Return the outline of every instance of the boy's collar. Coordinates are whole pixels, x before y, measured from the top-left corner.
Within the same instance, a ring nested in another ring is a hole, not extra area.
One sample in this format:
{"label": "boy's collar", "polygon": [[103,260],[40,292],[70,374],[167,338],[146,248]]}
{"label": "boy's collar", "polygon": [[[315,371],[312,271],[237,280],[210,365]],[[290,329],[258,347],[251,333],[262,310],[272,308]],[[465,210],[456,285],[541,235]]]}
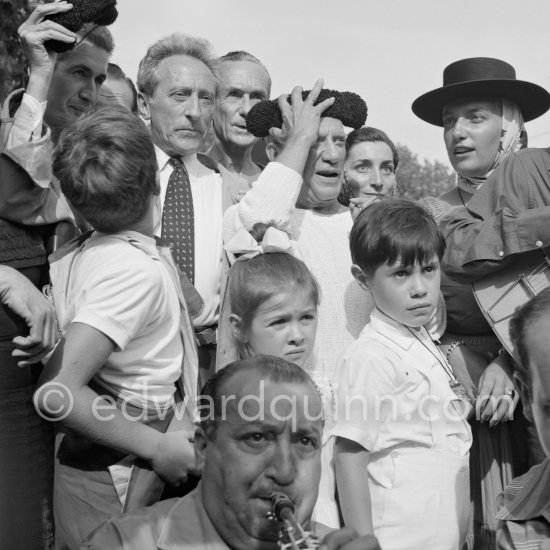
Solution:
{"label": "boy's collar", "polygon": [[398,345],[405,350],[409,350],[412,345],[417,341],[417,339],[406,326],[390,317],[377,308],[375,308],[370,317],[370,326],[375,330]]}

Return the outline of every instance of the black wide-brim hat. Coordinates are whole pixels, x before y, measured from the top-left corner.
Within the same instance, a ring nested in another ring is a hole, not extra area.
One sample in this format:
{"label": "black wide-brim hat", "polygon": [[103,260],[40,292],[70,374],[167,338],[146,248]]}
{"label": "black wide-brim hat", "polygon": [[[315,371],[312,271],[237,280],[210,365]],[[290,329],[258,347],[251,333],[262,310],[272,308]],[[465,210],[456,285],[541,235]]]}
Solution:
{"label": "black wide-brim hat", "polygon": [[499,59],[482,57],[477,57],[457,61],[447,66],[443,73],[443,86],[422,95],[413,102],[412,109],[417,116],[428,123],[443,127],[442,114],[444,106],[454,101],[474,97],[487,97],[511,100],[517,104],[522,113],[524,121],[530,121],[544,114],[550,107],[550,93],[539,85],[517,79],[515,69],[509,64]]}

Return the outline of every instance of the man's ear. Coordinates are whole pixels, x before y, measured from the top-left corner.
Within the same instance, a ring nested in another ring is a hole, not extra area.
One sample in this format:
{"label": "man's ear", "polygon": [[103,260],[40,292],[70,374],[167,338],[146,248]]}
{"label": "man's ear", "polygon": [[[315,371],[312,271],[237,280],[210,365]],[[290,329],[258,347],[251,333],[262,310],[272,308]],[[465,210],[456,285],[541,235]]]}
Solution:
{"label": "man's ear", "polygon": [[353,276],[364,290],[369,290],[369,283],[368,278],[361,267],[354,263],[351,267],[351,272]]}
{"label": "man's ear", "polygon": [[230,321],[232,333],[236,340],[243,343],[246,343],[246,338],[242,330],[242,321],[240,316],[235,314],[231,314],[229,318],[229,323]]}
{"label": "man's ear", "polygon": [[138,110],[140,115],[144,120],[149,121],[150,119],[149,102],[150,98],[144,94],[138,91]]}
{"label": "man's ear", "polygon": [[523,412],[526,418],[529,422],[533,422],[533,418],[531,406],[530,395],[530,389],[527,383],[525,382],[517,371],[514,371],[513,375],[516,386],[518,388],[519,394],[523,408]]}
{"label": "man's ear", "polygon": [[266,145],[266,154],[270,162],[274,161],[277,158],[278,154],[278,149],[274,142],[270,140],[269,140]]}
{"label": "man's ear", "polygon": [[194,448],[196,463],[196,468],[202,472],[204,465],[205,459],[206,449],[208,445],[208,439],[204,431],[201,427],[197,427],[195,431],[194,438]]}

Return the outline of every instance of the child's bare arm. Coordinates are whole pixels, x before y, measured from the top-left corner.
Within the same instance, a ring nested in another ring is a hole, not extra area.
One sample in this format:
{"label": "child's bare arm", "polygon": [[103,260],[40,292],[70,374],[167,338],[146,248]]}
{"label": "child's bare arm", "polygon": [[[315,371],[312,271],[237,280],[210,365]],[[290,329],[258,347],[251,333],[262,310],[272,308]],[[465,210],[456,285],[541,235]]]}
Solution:
{"label": "child's bare arm", "polygon": [[44,416],[53,421],[59,421],[72,430],[95,442],[144,459],[150,462],[157,473],[171,483],[185,480],[190,470],[194,470],[194,456],[188,450],[192,445],[184,431],[164,434],[126,416],[110,402],[92,390],[87,384],[104,364],[115,349],[115,343],[99,330],[82,323],[72,323],[49,360],[43,372],[34,396],[35,405]]}
{"label": "child's bare arm", "polygon": [[354,528],[359,535],[374,534],[372,522],[372,514],[370,493],[368,484],[367,469],[370,452],[357,443],[345,438],[337,437],[335,446],[334,459],[337,485],[340,503],[345,525]]}

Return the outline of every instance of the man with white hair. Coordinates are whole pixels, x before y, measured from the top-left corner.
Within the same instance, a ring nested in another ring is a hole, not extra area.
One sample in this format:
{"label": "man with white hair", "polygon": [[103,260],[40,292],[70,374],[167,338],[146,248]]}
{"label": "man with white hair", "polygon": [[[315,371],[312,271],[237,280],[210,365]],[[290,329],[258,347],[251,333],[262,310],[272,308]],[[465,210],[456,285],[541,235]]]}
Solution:
{"label": "man with white hair", "polygon": [[271,87],[271,78],[265,66],[253,55],[244,51],[232,51],[219,58],[215,64],[215,73],[218,80],[218,92],[213,120],[214,142],[207,154],[217,162],[230,203],[225,207],[238,201],[249,188],[251,183],[257,179],[263,167],[253,161],[253,150],[259,139],[247,131],[246,117],[251,108],[260,101],[269,99]]}
{"label": "man with white hair", "polygon": [[140,63],[138,74],[139,109],[142,117],[149,122],[160,174],[160,198],[155,233],[172,243],[174,258],[180,269],[194,286],[196,291],[188,284],[186,296],[199,342],[199,358],[203,382],[214,369],[217,326],[219,314],[222,244],[221,233],[222,211],[222,181],[215,164],[203,155],[197,154],[202,148],[213,117],[216,97],[216,78],[213,72],[215,58],[212,53],[210,44],[206,40],[176,33],[154,42]]}

